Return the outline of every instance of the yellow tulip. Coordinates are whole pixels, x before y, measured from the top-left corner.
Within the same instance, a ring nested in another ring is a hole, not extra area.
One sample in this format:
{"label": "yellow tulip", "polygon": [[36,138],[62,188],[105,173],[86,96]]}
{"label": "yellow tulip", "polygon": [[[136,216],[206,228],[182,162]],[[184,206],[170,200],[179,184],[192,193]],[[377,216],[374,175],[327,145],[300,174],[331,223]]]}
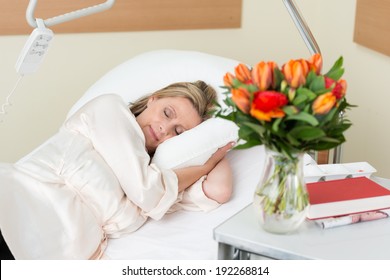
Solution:
{"label": "yellow tulip", "polygon": [[326,114],[335,106],[336,102],[336,98],[332,92],[328,92],[326,93],[321,95],[316,98],[312,105],[312,109],[314,113],[314,114],[318,114],[321,115]]}
{"label": "yellow tulip", "polygon": [[250,110],[250,114],[257,119],[263,121],[271,121],[273,117],[274,118],[281,118],[285,116],[285,114],[283,110],[279,108],[266,112],[264,112],[253,108]]}

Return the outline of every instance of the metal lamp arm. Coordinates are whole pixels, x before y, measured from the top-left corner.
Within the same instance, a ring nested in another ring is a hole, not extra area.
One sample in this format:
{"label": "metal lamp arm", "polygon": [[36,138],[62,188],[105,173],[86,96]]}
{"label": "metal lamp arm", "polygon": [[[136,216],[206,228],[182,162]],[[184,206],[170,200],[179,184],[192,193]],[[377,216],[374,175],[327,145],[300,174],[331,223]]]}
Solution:
{"label": "metal lamp arm", "polygon": [[316,53],[321,53],[320,49],[314,37],[304,19],[293,0],[283,0],[284,3],[293,21],[304,41],[311,54],[312,55]]}
{"label": "metal lamp arm", "polygon": [[[111,8],[114,4],[116,0],[107,0],[106,2],[92,6],[84,8],[57,16],[44,20],[45,26],[51,26],[76,19],[82,17],[90,15],[96,13],[104,11]],[[35,10],[38,0],[30,0],[26,12],[26,17],[27,21],[31,27],[35,28],[37,25],[36,19],[34,15]]]}

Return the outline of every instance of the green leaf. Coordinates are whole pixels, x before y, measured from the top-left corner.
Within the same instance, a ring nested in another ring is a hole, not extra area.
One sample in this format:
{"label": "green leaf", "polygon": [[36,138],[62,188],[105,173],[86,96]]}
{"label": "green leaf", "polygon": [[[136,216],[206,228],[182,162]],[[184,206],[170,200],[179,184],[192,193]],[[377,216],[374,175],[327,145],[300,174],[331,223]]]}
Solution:
{"label": "green leaf", "polygon": [[298,106],[303,103],[308,99],[308,97],[304,95],[297,95],[294,99],[293,101],[292,101],[295,106]]}
{"label": "green leaf", "polygon": [[298,126],[300,127],[293,128],[290,133],[291,133],[291,135],[297,139],[300,139],[306,141],[311,141],[326,136],[325,132],[321,129],[317,127],[305,126]]}
{"label": "green leaf", "polygon": [[287,139],[291,144],[295,146],[299,146],[300,142],[290,134],[287,134]]}
{"label": "green leaf", "polygon": [[[274,83],[273,87],[275,87],[275,85],[280,85],[281,83],[284,79],[284,77],[283,73],[278,69],[280,68],[275,67],[274,70]],[[280,90],[279,88],[278,90]]]}
{"label": "green leaf", "polygon": [[297,110],[296,106],[291,106],[292,105],[288,106],[284,106],[283,109],[283,110],[286,114],[287,115],[292,115],[298,113],[298,108]]}
{"label": "green leaf", "polygon": [[286,120],[297,120],[305,122],[310,124],[313,126],[317,126],[319,123],[317,119],[313,116],[312,115],[305,112],[299,112],[299,113],[294,115],[290,115],[286,117]]}
{"label": "green leaf", "polygon": [[317,90],[315,93],[318,97],[319,95],[332,91],[328,88],[325,88],[321,90]]}
{"label": "green leaf", "polygon": [[239,137],[241,139],[245,139],[250,138],[250,136],[254,134],[253,128],[252,130],[251,128],[247,126],[241,125],[239,129],[239,133],[238,131]]}
{"label": "green leaf", "polygon": [[279,124],[281,123],[282,119],[283,118],[279,118],[275,120],[272,125],[272,130],[277,133],[278,133],[279,129]]}
{"label": "green leaf", "polygon": [[257,86],[253,84],[248,84],[250,85],[246,85],[247,90],[251,93],[253,93],[257,91],[258,90]]}
{"label": "green leaf", "polygon": [[343,64],[343,57],[341,56],[334,64],[332,67],[325,75],[326,76],[336,81],[340,79],[344,72],[344,69],[342,68]]}
{"label": "green leaf", "polygon": [[254,132],[256,132],[259,136],[263,136],[263,135],[266,130],[263,126],[249,122],[244,122],[242,126],[250,129]]}
{"label": "green leaf", "polygon": [[300,87],[300,88],[297,89],[297,95],[302,95],[307,97],[309,101],[314,100],[317,96],[317,94],[310,90],[309,89]]}
{"label": "green leaf", "polygon": [[344,69],[339,69],[332,71],[325,75],[328,77],[334,80],[334,81],[338,81],[342,76],[344,73]]}
{"label": "green leaf", "polygon": [[[310,147],[311,150],[320,151],[325,150],[329,150],[334,148],[345,142],[345,138],[343,137],[339,139],[333,138],[329,138],[327,137],[325,141],[320,141],[314,144]],[[321,138],[321,140],[324,139],[326,138]],[[331,139],[333,140],[330,140]]]}
{"label": "green leaf", "polygon": [[322,137],[320,140],[320,141],[330,143],[340,143],[340,140],[334,138],[328,137]]}
{"label": "green leaf", "polygon": [[336,70],[342,68],[343,62],[343,58],[341,55],[335,62],[332,67],[328,72],[328,73],[334,70]]}
{"label": "green leaf", "polygon": [[232,84],[233,88],[237,88],[242,86],[244,84],[236,78],[235,77],[232,81]]}
{"label": "green leaf", "polygon": [[330,110],[323,120],[323,123],[327,123],[332,121],[336,117],[337,120],[339,117],[339,112],[338,108],[334,108]]}
{"label": "green leaf", "polygon": [[314,71],[310,71],[306,79],[306,86],[310,85],[317,76],[315,72]]}
{"label": "green leaf", "polygon": [[234,147],[235,150],[245,149],[258,145],[262,145],[263,143],[258,139],[250,139],[243,144],[239,144]]}
{"label": "green leaf", "polygon": [[320,91],[324,90],[325,86],[325,80],[323,76],[316,76],[313,80],[309,86],[309,88],[312,92],[317,93],[319,91]]}

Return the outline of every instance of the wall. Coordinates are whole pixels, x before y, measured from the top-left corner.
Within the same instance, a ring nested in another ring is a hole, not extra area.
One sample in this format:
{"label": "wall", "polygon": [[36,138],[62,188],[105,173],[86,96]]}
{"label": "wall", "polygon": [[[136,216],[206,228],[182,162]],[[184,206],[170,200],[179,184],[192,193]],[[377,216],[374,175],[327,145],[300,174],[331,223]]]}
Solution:
{"label": "wall", "polygon": [[[261,60],[274,60],[280,64],[291,58],[308,57],[309,53],[294,26],[281,0],[244,0],[242,28],[236,29],[107,33],[63,34],[55,36],[47,56],[37,73],[24,77],[12,99],[13,105],[0,127],[0,161],[14,162],[29,152],[57,131],[70,107],[98,78],[118,64],[144,51],[166,48],[196,50],[233,58],[251,64]],[[385,147],[390,141],[390,134],[385,121],[390,119],[390,110],[387,109],[388,95],[387,77],[390,72],[390,58],[353,43],[353,31],[355,7],[355,0],[338,1],[334,0],[300,1],[296,0],[316,38],[324,56],[324,67],[328,69],[339,55],[344,55],[346,70],[345,77],[349,83],[348,96],[349,102],[360,106],[347,113],[354,125],[347,133],[347,143],[343,145],[342,161],[346,162],[359,161],[368,161],[378,169],[378,175],[390,178],[390,151]],[[17,57],[27,38],[26,36],[0,36],[0,82],[0,104],[4,99],[18,78],[14,68]]]}

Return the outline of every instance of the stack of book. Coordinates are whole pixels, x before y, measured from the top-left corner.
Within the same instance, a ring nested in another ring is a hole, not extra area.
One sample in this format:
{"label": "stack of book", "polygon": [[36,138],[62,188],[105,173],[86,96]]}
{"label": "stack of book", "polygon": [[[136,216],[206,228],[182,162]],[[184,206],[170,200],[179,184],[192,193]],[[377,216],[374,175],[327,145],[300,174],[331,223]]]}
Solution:
{"label": "stack of book", "polygon": [[329,228],[361,222],[370,221],[390,217],[390,190],[380,185],[367,177],[357,177],[355,178],[349,178],[311,183],[307,183],[307,188],[309,195],[309,202],[310,204],[307,216],[308,219],[313,220],[323,228]]}

